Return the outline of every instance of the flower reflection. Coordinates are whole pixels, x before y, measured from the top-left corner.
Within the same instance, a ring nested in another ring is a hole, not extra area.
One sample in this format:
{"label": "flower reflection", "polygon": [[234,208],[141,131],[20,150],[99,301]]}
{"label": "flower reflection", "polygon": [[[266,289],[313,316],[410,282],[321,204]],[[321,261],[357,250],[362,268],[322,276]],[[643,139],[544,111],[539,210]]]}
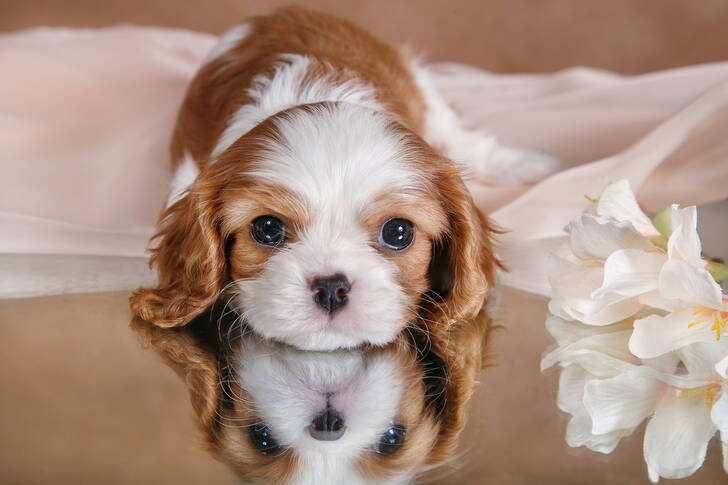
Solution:
{"label": "flower reflection", "polygon": [[342,483],[351,484],[407,484],[423,472],[443,464],[454,453],[459,435],[465,423],[466,406],[482,366],[490,325],[486,315],[456,327],[447,335],[429,336],[424,328],[411,327],[387,347],[367,347],[329,352],[302,351],[277,342],[262,339],[230,319],[208,312],[184,328],[163,329],[139,320],[132,321],[132,327],[182,378],[189,388],[192,403],[208,448],[228,465],[247,483],[298,484]]}

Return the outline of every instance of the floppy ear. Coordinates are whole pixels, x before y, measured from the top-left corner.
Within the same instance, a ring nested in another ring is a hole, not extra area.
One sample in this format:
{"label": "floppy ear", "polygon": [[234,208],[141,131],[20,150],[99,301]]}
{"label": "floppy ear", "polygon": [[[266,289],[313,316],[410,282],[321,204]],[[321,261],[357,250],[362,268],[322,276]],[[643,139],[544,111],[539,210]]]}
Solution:
{"label": "floppy ear", "polygon": [[141,288],[135,291],[130,298],[130,306],[134,314],[161,327],[183,326],[214,303],[225,283],[226,273],[226,262],[224,242],[216,219],[215,192],[213,188],[198,180],[184,197],[166,209],[160,218],[159,229],[153,239],[158,242],[153,249],[150,264],[157,265],[158,283],[157,288]]}
{"label": "floppy ear", "polygon": [[181,378],[188,388],[192,405],[198,418],[201,428],[208,433],[214,427],[213,423],[215,419],[222,391],[220,384],[216,349],[200,328],[196,328],[192,325],[182,328],[160,328],[138,318],[134,318],[130,325],[140,338],[144,347],[152,347]]}
{"label": "floppy ear", "polygon": [[492,247],[492,235],[497,232],[475,205],[471,195],[452,163],[442,163],[443,170],[436,179],[442,205],[446,212],[448,220],[448,229],[441,239],[434,241],[431,261],[428,274],[430,282],[429,298],[434,299],[428,305],[430,313],[428,319],[440,323],[446,328],[453,323],[475,317],[484,305],[493,282],[495,267],[502,267],[499,261],[495,258]]}
{"label": "floppy ear", "polygon": [[[484,309],[476,317],[453,326],[446,332],[431,333],[416,345],[422,358],[425,375],[424,379],[427,403],[431,408],[439,423],[439,428],[437,438],[428,458],[428,465],[440,464],[455,453],[458,443],[458,439],[466,423],[468,406],[481,373],[486,364],[489,336],[494,327]],[[417,332],[413,335],[426,335],[426,332]]]}

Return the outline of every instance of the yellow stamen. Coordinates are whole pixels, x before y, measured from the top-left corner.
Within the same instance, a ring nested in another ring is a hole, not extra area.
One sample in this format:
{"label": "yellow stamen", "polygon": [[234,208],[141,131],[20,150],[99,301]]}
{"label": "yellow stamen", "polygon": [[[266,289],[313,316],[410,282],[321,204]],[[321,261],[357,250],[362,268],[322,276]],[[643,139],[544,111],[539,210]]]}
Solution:
{"label": "yellow stamen", "polygon": [[716,340],[720,341],[722,336],[722,332],[725,333],[728,328],[728,312],[722,312],[707,308],[701,308],[691,314],[694,316],[704,312],[710,312],[708,318],[694,321],[688,324],[688,329],[698,325],[712,320],[711,330],[716,333]]}
{"label": "yellow stamen", "polygon": [[589,201],[593,203],[597,203],[598,201],[598,199],[593,198],[588,195],[584,194],[584,197]]}
{"label": "yellow stamen", "polygon": [[719,398],[722,389],[719,384],[709,384],[708,386],[692,389],[688,389],[680,391],[680,396],[683,397],[692,399],[696,404],[702,401],[706,406],[711,407]]}
{"label": "yellow stamen", "polygon": [[716,332],[716,340],[720,342],[721,336],[721,329],[725,329],[727,327],[727,323],[725,319],[717,312],[714,315],[714,325],[710,328]]}

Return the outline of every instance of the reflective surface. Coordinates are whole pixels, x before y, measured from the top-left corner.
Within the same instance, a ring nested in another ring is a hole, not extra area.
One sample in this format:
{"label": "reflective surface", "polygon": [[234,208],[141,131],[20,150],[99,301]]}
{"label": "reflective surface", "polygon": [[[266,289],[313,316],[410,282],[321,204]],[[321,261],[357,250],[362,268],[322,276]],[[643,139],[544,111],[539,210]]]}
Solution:
{"label": "reflective surface", "polygon": [[320,483],[375,484],[409,483],[424,471],[442,465],[452,456],[464,423],[464,413],[481,367],[491,322],[484,316],[457,326],[448,334],[440,336],[429,335],[424,328],[410,327],[388,346],[326,352],[304,351],[259,337],[228,312],[212,309],[181,329],[162,329],[140,320],[132,321],[132,328],[182,377],[189,390],[199,427],[213,453],[233,470],[244,482],[294,484]]}
{"label": "reflective surface", "polygon": [[[4,356],[0,372],[3,391],[0,395],[0,468],[6,483],[122,483],[233,484],[241,482],[228,466],[213,458],[202,446],[186,386],[154,352],[140,347],[137,334],[129,329],[128,292],[114,292],[0,301],[0,355]],[[647,484],[640,433],[623,441],[614,453],[608,456],[566,446],[564,432],[568,419],[555,406],[558,372],[539,373],[541,354],[552,342],[542,325],[546,312],[544,300],[511,290],[504,290],[494,321],[506,328],[492,332],[489,365],[479,377],[455,459],[426,475],[437,484],[563,484],[599,483],[604,484]],[[699,485],[724,481],[719,446],[711,446],[703,469],[679,483]]]}

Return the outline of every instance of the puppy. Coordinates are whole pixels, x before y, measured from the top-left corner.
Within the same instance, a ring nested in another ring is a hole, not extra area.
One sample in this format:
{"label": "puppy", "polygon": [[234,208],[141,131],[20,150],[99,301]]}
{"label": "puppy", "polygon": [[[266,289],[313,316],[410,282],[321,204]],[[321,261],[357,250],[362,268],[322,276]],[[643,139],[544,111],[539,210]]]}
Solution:
{"label": "puppy", "polygon": [[177,168],[168,206],[161,216],[151,257],[158,271],[158,287],[137,289],[130,300],[133,313],[161,327],[184,325],[223,296],[259,335],[311,351],[390,343],[409,322],[425,322],[432,331],[445,330],[455,322],[473,319],[485,304],[497,262],[491,245],[492,226],[475,206],[456,165],[446,154],[468,156],[476,172],[509,176],[503,166],[540,167],[549,157],[499,146],[492,137],[462,129],[452,111],[436,93],[424,70],[395,50],[345,20],[299,8],[286,8],[265,16],[252,18],[225,34],[192,81],[180,111],[172,143],[172,160]]}
{"label": "puppy", "polygon": [[145,343],[153,347],[181,377],[187,386],[207,446],[218,458],[232,468],[243,482],[285,485],[344,484],[350,485],[401,484],[409,483],[423,472],[447,462],[455,450],[458,437],[465,423],[466,407],[482,365],[490,327],[489,320],[483,315],[459,327],[445,339],[425,340],[419,332],[404,332],[389,346],[327,352],[300,351],[292,347],[261,339],[250,332],[241,334],[238,327],[217,328],[207,312],[185,327],[164,329],[138,319],[131,324]]}

